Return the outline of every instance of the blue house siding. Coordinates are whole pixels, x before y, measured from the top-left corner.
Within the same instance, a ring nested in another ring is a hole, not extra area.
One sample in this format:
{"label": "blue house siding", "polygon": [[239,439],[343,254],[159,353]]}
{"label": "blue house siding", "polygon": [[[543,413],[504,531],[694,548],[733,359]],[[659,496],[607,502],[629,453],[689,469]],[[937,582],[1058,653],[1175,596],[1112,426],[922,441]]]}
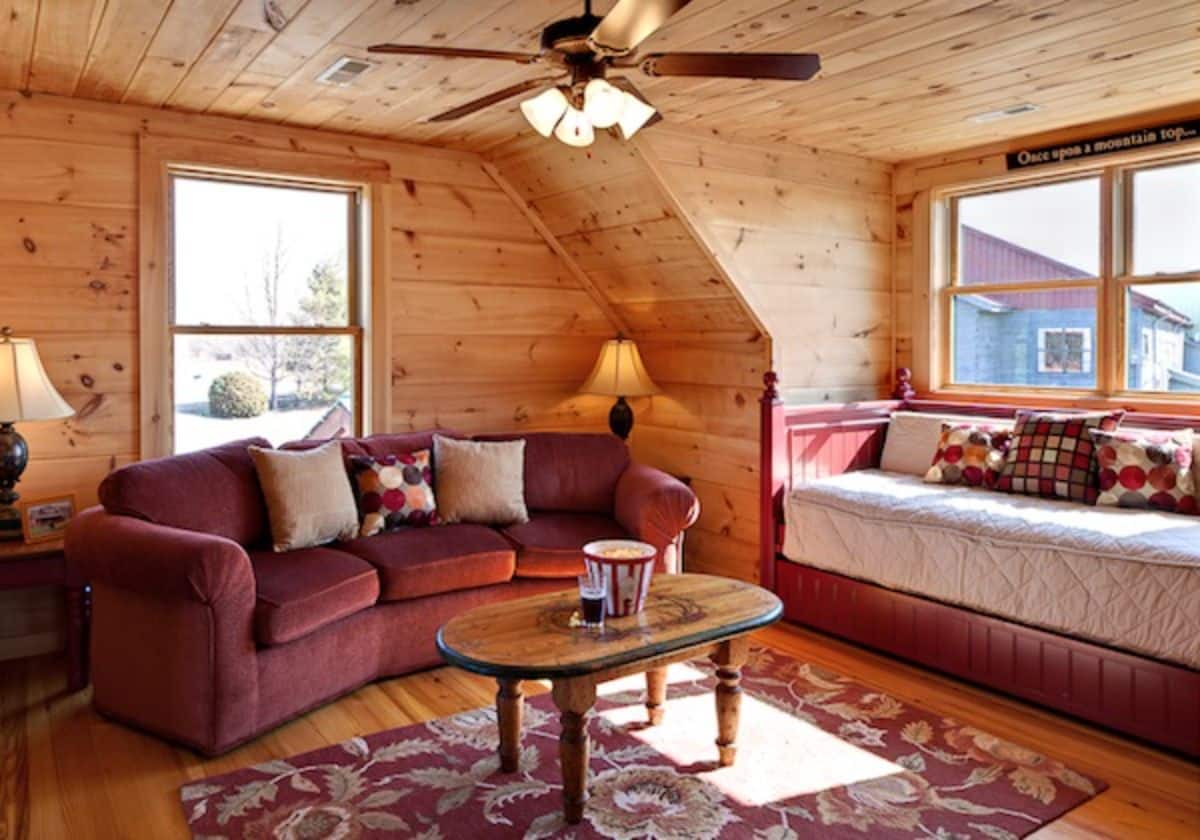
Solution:
{"label": "blue house siding", "polygon": [[[983,306],[965,297],[956,302],[954,340],[955,360],[954,381],[961,383],[976,383],[1046,387],[1093,387],[1095,383],[1095,312],[1091,309],[1017,309]],[[1039,329],[1085,328],[1091,331],[1092,354],[1088,360],[1088,370],[1081,372],[1038,372],[1039,350],[1038,343]]]}

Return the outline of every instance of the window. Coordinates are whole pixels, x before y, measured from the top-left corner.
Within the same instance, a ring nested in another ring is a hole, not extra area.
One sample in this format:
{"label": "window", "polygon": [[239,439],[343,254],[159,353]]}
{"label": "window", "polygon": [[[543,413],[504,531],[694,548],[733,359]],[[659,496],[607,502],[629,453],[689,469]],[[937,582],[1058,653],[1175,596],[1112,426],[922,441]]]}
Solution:
{"label": "window", "polygon": [[1200,393],[1200,159],[1156,165],[1107,167],[1074,176],[948,195],[948,278],[942,289],[943,382],[952,386],[994,386],[1021,389],[1051,388],[1106,394],[1138,391],[1187,394]]}
{"label": "window", "polygon": [[169,322],[174,452],[185,452],[244,437],[263,436],[275,444],[294,439],[355,434],[360,430],[362,333],[358,302],[359,192],[355,189],[263,180],[237,179],[184,170],[169,173],[170,229],[170,279]]}
{"label": "window", "polygon": [[1089,328],[1066,328],[1054,329],[1040,328],[1038,332],[1038,373],[1090,373],[1092,365],[1091,335],[1093,331]]}

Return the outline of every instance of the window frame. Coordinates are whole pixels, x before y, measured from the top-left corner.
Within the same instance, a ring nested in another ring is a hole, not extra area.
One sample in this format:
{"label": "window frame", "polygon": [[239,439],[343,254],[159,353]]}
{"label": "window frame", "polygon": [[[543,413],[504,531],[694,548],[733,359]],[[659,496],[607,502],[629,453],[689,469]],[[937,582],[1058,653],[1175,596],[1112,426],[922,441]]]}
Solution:
{"label": "window frame", "polygon": [[[167,329],[169,394],[174,417],[174,399],[176,339],[185,336],[341,336],[350,338],[352,350],[354,437],[362,436],[364,427],[364,321],[362,281],[362,236],[364,196],[362,186],[263,175],[252,173],[234,173],[190,166],[168,165],[167,170]],[[347,200],[346,236],[347,252],[347,325],[341,326],[249,325],[213,325],[178,322],[176,306],[176,279],[175,238],[176,184],[181,179],[331,193],[345,196]],[[171,448],[175,452],[174,429],[172,425]]]}
{"label": "window frame", "polygon": [[[172,379],[174,343],[172,291],[172,173],[202,174],[223,180],[238,180],[292,187],[355,190],[361,198],[349,211],[357,216],[354,238],[348,251],[348,264],[359,280],[349,288],[350,326],[359,332],[355,344],[355,422],[358,435],[387,427],[391,409],[390,379],[387,358],[390,335],[388,287],[391,170],[388,161],[302,151],[287,143],[276,148],[223,141],[142,135],[139,139],[138,234],[139,350],[139,458],[168,456],[174,452],[174,384]],[[206,333],[246,335],[254,332],[244,327],[202,327]],[[295,327],[297,334],[324,333],[326,327]],[[266,333],[282,333],[286,327],[267,327]],[[343,335],[348,328],[334,327]]]}
{"label": "window frame", "polygon": [[[1128,291],[1139,286],[1200,282],[1200,266],[1194,271],[1133,275],[1133,182],[1136,172],[1200,162],[1200,151],[1187,150],[1154,157],[1075,166],[1046,173],[1012,175],[976,183],[943,188],[931,194],[931,256],[933,348],[935,352],[933,391],[950,395],[1023,394],[1049,398],[1170,404],[1197,400],[1197,393],[1142,390],[1134,388],[1128,380]],[[1100,181],[1100,265],[1097,277],[1048,280],[1034,282],[961,285],[959,275],[959,201],[966,197],[1097,177]],[[1096,319],[1092,353],[1096,385],[1090,388],[954,382],[953,298],[962,294],[984,294],[1011,291],[1043,291],[1094,288],[1096,296]]]}

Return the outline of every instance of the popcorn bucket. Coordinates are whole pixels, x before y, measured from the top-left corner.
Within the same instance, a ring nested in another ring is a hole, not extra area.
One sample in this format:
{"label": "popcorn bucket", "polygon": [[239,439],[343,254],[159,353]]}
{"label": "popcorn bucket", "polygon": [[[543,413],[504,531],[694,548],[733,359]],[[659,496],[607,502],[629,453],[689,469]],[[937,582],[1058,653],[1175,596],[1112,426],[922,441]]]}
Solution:
{"label": "popcorn bucket", "polygon": [[613,539],[590,542],[583,547],[588,575],[603,581],[606,598],[606,615],[613,617],[628,616],[642,611],[649,588],[658,552],[652,545],[634,540]]}

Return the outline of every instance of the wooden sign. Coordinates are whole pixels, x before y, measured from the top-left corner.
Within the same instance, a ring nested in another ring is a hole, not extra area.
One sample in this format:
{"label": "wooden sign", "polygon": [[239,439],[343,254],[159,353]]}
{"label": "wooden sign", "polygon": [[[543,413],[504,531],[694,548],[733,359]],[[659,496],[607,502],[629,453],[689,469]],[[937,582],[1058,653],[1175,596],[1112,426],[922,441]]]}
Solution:
{"label": "wooden sign", "polygon": [[1193,119],[1094,138],[1010,152],[1006,155],[1008,169],[1013,170],[1094,157],[1137,149],[1169,145],[1200,139],[1200,119]]}

